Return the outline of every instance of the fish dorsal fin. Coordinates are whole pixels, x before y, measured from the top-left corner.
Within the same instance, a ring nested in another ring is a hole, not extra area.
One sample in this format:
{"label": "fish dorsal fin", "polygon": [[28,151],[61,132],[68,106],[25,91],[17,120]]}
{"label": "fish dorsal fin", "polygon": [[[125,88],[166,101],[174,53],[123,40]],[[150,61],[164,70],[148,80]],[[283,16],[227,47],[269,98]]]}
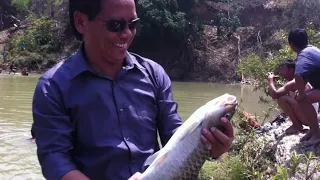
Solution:
{"label": "fish dorsal fin", "polygon": [[181,141],[190,134],[200,125],[201,125],[202,121],[192,121],[194,122],[190,123],[188,127],[184,133],[185,134],[182,134],[177,142]]}
{"label": "fish dorsal fin", "polygon": [[201,107],[192,114],[189,118],[182,126],[185,126],[185,131],[180,133],[182,134],[181,135],[176,142],[178,142],[182,140],[194,131],[197,127],[202,125],[203,121],[206,117],[207,116],[211,116],[211,113],[208,114],[208,112],[212,112],[218,109],[219,108],[219,104],[220,102],[218,98],[216,99],[211,101]]}
{"label": "fish dorsal fin", "polygon": [[[181,141],[190,134],[199,126],[201,125],[203,118],[205,115],[204,111],[206,107],[207,106],[203,106],[190,116],[188,120],[183,123],[181,127],[183,126],[183,128],[180,128],[182,132],[183,129],[185,131],[183,132],[176,133],[179,134],[180,134],[177,140],[175,141],[177,142]],[[179,130],[180,129],[176,130],[179,131]]]}
{"label": "fish dorsal fin", "polygon": [[159,150],[159,151],[153,154],[147,158],[143,165],[143,167],[151,165],[156,159],[160,153],[161,150]]}

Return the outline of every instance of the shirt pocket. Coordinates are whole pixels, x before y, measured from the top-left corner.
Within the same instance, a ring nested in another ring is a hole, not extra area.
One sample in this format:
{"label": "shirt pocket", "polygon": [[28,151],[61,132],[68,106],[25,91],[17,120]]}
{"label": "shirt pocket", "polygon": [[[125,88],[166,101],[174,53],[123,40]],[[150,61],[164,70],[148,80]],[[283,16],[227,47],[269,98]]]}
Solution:
{"label": "shirt pocket", "polygon": [[143,122],[142,125],[147,125],[145,126],[151,127],[150,125],[154,126],[155,128],[158,114],[158,108],[156,103],[156,99],[154,94],[151,90],[149,91],[142,91],[138,93],[137,93],[135,101],[140,103],[134,103],[135,105],[135,109],[138,119],[138,120]]}
{"label": "shirt pocket", "polygon": [[139,119],[143,121],[147,121],[147,124],[157,125],[156,124],[158,113],[158,109],[156,105],[152,104],[146,104],[136,108],[136,112]]}
{"label": "shirt pocket", "polygon": [[130,106],[129,108],[134,118],[134,122],[132,127],[136,131],[133,131],[135,139],[138,143],[137,146],[139,146],[139,149],[150,148],[149,145],[153,145],[156,141],[157,133],[157,109],[156,105],[152,105],[148,104],[149,105],[145,105],[135,106],[137,107]]}

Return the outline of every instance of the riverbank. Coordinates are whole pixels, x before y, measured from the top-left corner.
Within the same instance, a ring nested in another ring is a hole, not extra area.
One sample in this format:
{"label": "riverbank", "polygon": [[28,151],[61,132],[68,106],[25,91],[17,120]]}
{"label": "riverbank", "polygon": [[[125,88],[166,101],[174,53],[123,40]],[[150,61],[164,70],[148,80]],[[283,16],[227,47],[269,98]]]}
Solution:
{"label": "riverbank", "polygon": [[[207,180],[211,179],[220,180],[234,180],[251,179],[268,180],[272,179],[281,180],[299,180],[303,179],[312,180],[319,180],[320,176],[320,142],[300,142],[301,137],[305,135],[306,131],[295,134],[291,135],[285,135],[285,130],[292,125],[291,120],[287,120],[280,125],[266,123],[264,127],[270,127],[263,133],[258,134],[253,131],[248,132],[242,130],[235,135],[236,140],[228,153],[221,157],[219,161],[207,161],[201,172],[200,177],[201,180]],[[305,127],[306,130],[309,128]]]}
{"label": "riverbank", "polygon": [[22,75],[22,72],[21,71],[17,71],[16,73],[11,72],[10,74],[9,71],[1,71],[0,76],[7,76],[11,75],[12,76],[39,76],[45,72],[40,72],[34,71],[28,72],[28,75]]}

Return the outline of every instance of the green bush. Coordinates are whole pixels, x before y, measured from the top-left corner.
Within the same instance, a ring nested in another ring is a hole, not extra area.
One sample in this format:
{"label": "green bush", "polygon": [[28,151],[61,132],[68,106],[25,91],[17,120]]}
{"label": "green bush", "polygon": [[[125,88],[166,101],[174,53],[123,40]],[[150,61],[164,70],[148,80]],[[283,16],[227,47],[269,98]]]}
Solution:
{"label": "green bush", "polygon": [[11,3],[14,7],[16,7],[18,11],[23,12],[29,11],[28,10],[29,0],[12,0]]}
{"label": "green bush", "polygon": [[199,1],[195,0],[190,0],[186,1],[178,0],[142,0],[137,2],[137,9],[138,15],[141,19],[141,26],[139,30],[139,33],[136,39],[142,38],[151,37],[158,39],[163,39],[170,40],[174,42],[187,41],[190,36],[197,36],[202,30],[202,22],[195,16],[191,13],[192,7]]}
{"label": "green bush", "polygon": [[[267,75],[266,77],[267,72],[273,72],[278,75],[278,67],[284,60],[289,59],[296,59],[296,53],[291,50],[287,42],[287,38],[288,32],[280,31],[278,37],[278,38],[282,43],[282,47],[279,51],[275,52],[269,53],[269,56],[265,57],[259,57],[257,54],[253,53],[250,54],[245,57],[241,58],[241,63],[238,64],[237,71],[238,74],[243,74],[245,79],[254,79],[256,83],[256,87],[255,90],[262,90],[267,96],[268,92],[268,86]],[[312,24],[310,23],[306,28],[310,40],[310,44],[320,47],[320,37]],[[278,85],[283,84],[283,79],[281,79],[277,82]]]}
{"label": "green bush", "polygon": [[[27,67],[32,70],[40,70],[43,63],[46,63],[51,60],[49,54],[53,54],[62,50],[61,48],[63,44],[62,38],[60,36],[57,32],[57,30],[54,26],[53,21],[45,17],[37,19],[31,15],[28,20],[31,24],[30,28],[15,34],[9,40],[8,60],[10,61],[14,60],[18,68]],[[20,43],[24,43],[24,48],[20,47]]]}
{"label": "green bush", "polygon": [[20,34],[14,36],[10,39],[9,43],[9,47],[12,53],[20,53],[22,50],[19,45],[23,41],[25,45],[25,50],[32,52],[43,53],[51,52],[54,51],[58,51],[61,44],[56,36],[53,26],[53,24],[51,20],[46,18],[41,18],[33,22],[33,26],[24,32]]}
{"label": "green bush", "polygon": [[219,161],[207,161],[204,165],[200,172],[199,177],[200,180],[209,180],[213,179],[218,180],[244,180],[248,179],[247,176],[247,168],[239,156],[224,155]]}

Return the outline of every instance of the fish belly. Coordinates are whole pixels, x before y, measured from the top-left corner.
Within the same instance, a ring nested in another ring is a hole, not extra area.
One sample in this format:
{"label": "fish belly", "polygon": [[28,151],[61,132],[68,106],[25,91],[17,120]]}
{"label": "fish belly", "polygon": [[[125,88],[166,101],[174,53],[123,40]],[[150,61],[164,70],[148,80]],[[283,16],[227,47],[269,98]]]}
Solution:
{"label": "fish belly", "polygon": [[201,138],[201,125],[191,133],[179,142],[176,142],[174,146],[168,152],[165,159],[155,168],[140,180],[196,180],[201,169],[204,163],[209,156],[210,152],[206,146],[202,143]]}

